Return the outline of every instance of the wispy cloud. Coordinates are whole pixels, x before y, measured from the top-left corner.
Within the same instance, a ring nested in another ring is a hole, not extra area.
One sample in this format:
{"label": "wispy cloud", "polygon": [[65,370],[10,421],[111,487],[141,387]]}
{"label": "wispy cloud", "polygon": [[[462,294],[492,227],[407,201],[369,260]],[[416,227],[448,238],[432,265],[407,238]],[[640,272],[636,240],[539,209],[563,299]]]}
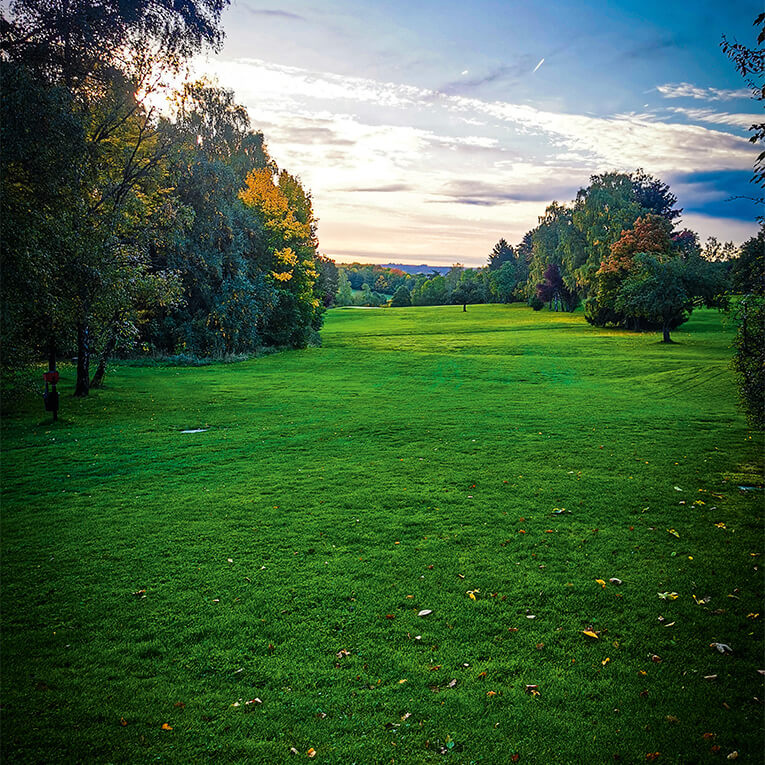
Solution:
{"label": "wispy cloud", "polygon": [[247,5],[244,5],[245,10],[250,14],[255,16],[279,18],[294,20],[305,21],[305,17],[295,13],[274,9],[256,9],[252,8]]}
{"label": "wispy cloud", "polygon": [[696,100],[715,101],[723,101],[749,97],[753,94],[747,89],[722,89],[711,87],[701,87],[685,82],[679,83],[669,83],[657,86],[657,90],[664,98],[691,98]]}
{"label": "wispy cloud", "polygon": [[413,187],[411,185],[403,183],[393,183],[385,185],[364,187],[337,189],[341,192],[356,193],[394,193],[398,192],[411,191]]}
{"label": "wispy cloud", "polygon": [[669,107],[669,111],[686,116],[690,120],[712,124],[720,124],[733,126],[748,129],[756,123],[762,122],[765,118],[762,114],[720,112],[710,109],[704,109],[700,108],[694,109],[683,107]]}

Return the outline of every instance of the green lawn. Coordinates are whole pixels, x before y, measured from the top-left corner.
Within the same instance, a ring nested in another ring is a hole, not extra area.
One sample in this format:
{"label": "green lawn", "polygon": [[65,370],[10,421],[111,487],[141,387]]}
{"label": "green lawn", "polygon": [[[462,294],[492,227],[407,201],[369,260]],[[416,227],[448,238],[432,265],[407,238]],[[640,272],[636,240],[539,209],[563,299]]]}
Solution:
{"label": "green lawn", "polygon": [[[275,354],[250,362],[194,368],[118,367],[107,376],[108,388],[80,402],[63,395],[60,423],[44,420],[40,399],[6,406],[2,435],[2,753],[5,762],[300,762],[351,763],[511,763],[584,763],[645,762],[647,753],[671,763],[721,762],[735,750],[741,762],[761,762],[763,678],[762,581],[762,491],[741,491],[739,485],[761,485],[762,439],[749,432],[738,407],[730,365],[732,331],[718,312],[700,311],[664,346],[656,335],[592,329],[580,315],[536,313],[524,306],[456,306],[381,310],[338,309],[328,313],[321,348]],[[63,369],[64,394],[73,388],[73,370]],[[734,653],[719,653],[711,643],[729,644]]]}

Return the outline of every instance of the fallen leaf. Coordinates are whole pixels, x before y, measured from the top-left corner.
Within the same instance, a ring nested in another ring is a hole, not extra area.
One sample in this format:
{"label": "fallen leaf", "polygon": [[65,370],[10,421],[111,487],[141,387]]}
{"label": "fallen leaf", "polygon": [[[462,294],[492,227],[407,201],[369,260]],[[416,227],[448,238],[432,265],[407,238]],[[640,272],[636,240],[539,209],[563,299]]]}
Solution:
{"label": "fallen leaf", "polygon": [[173,728],[167,723],[163,723],[161,727],[162,730],[169,731],[173,730]]}
{"label": "fallen leaf", "polygon": [[712,681],[717,679],[718,675],[717,674],[714,674],[705,676],[704,677],[703,679]]}
{"label": "fallen leaf", "polygon": [[673,528],[669,529],[666,529],[668,530],[666,531],[677,538],[681,537],[680,536],[678,532]]}
{"label": "fallen leaf", "polygon": [[712,739],[716,738],[716,733],[707,732],[703,734],[702,733],[702,738],[706,740],[712,740]]}
{"label": "fallen leaf", "polygon": [[453,679],[449,682],[447,687],[452,688],[454,688],[457,684],[457,680],[455,679]]}
{"label": "fallen leaf", "polygon": [[659,759],[661,755],[660,756],[660,752],[656,751],[658,752],[650,752],[646,754],[646,758],[644,758],[648,761],[655,761]]}
{"label": "fallen leaf", "polygon": [[406,721],[411,715],[412,714],[408,712],[399,718],[403,721]]}
{"label": "fallen leaf", "polygon": [[467,591],[466,592],[470,599],[475,601],[476,600],[475,593],[477,593],[481,590],[476,589],[475,590],[471,590]]}
{"label": "fallen leaf", "polygon": [[609,579],[609,582],[614,585],[618,586],[622,584],[622,580],[614,577]]}
{"label": "fallen leaf", "polygon": [[338,657],[336,658],[344,658],[350,656],[350,652],[345,649],[341,649],[341,650],[337,652],[336,656]]}
{"label": "fallen leaf", "polygon": [[598,583],[603,588],[605,588],[606,584],[604,580],[600,579],[595,579],[596,583]]}
{"label": "fallen leaf", "polygon": [[407,682],[407,680],[405,677],[404,679],[400,679],[398,682],[399,684],[403,684]]}
{"label": "fallen leaf", "polygon": [[299,753],[299,752],[295,747],[291,747],[289,751],[290,751],[290,753],[294,755],[298,755]]}
{"label": "fallen leaf", "polygon": [[594,631],[592,630],[585,630],[581,633],[584,634],[584,635],[594,639],[599,639],[599,635]]}
{"label": "fallen leaf", "polygon": [[124,727],[128,724],[124,717],[121,717],[120,720],[120,725]]}
{"label": "fallen leaf", "polygon": [[396,618],[394,614],[386,614],[385,618],[391,620]]}
{"label": "fallen leaf", "polygon": [[604,666],[610,662],[610,659],[611,658],[607,657],[600,663]]}
{"label": "fallen leaf", "polygon": [[312,747],[307,750],[306,755],[310,758],[311,758],[315,757],[317,752],[316,751],[313,747]]}
{"label": "fallen leaf", "polygon": [[718,528],[725,529],[727,528],[725,523],[724,522],[720,522],[715,524],[714,525]]}
{"label": "fallen leaf", "polygon": [[498,694],[494,691],[488,691],[486,695],[488,696],[486,697],[492,697],[497,695]]}
{"label": "fallen leaf", "polygon": [[722,643],[714,642],[710,644],[710,647],[715,648],[722,654],[731,653],[734,651],[729,645]]}
{"label": "fallen leaf", "polygon": [[428,616],[432,614],[432,610],[428,609],[423,609],[418,612],[417,616],[420,617],[424,617]]}
{"label": "fallen leaf", "polygon": [[679,720],[676,716],[672,715],[666,715],[666,720],[671,723],[677,723],[680,721]]}
{"label": "fallen leaf", "polygon": [[257,697],[245,702],[245,705],[259,704],[263,703],[261,699]]}
{"label": "fallen leaf", "polygon": [[674,600],[679,597],[677,592],[664,592],[662,593],[657,593],[658,597],[665,600]]}
{"label": "fallen leaf", "polygon": [[650,658],[652,662],[657,663],[661,663],[662,659],[657,655],[656,654],[652,654]]}
{"label": "fallen leaf", "polygon": [[728,754],[726,759],[731,760],[737,759],[739,755],[737,751],[733,750],[730,754]]}

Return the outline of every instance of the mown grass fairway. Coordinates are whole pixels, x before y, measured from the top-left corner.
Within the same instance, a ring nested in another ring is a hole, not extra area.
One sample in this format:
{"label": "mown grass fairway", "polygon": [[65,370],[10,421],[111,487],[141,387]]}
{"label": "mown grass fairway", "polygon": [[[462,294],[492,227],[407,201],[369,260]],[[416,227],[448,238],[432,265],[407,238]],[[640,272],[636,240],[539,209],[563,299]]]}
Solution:
{"label": "mown grass fairway", "polygon": [[[2,585],[2,750],[7,762],[307,762],[339,763],[509,763],[584,763],[641,762],[658,751],[662,762],[716,762],[736,750],[742,762],[760,762],[762,713],[762,603],[762,491],[740,491],[738,485],[757,485],[762,442],[750,434],[739,411],[729,362],[731,333],[718,313],[699,310],[666,347],[658,337],[593,329],[582,317],[494,305],[383,310],[338,309],[328,314],[321,348],[278,354],[250,362],[197,368],[117,368],[107,377],[108,388],[80,402],[62,395],[61,423],[44,422],[39,399],[7,415],[3,424]],[[712,642],[729,644],[733,654],[719,654]]]}

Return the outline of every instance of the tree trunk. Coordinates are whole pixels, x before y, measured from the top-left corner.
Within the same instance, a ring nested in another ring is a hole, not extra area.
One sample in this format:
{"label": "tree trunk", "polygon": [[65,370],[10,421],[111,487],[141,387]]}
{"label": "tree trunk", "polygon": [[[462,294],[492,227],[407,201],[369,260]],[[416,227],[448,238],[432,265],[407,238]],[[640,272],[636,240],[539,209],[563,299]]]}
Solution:
{"label": "tree trunk", "polygon": [[663,326],[663,343],[671,343],[673,342],[670,337],[670,330],[667,326]]}
{"label": "tree trunk", "polygon": [[463,303],[463,312],[466,312],[466,303]]}
{"label": "tree trunk", "polygon": [[103,382],[106,370],[106,366],[113,352],[116,345],[117,333],[113,330],[110,334],[103,351],[100,356],[96,371],[90,383],[90,388],[102,388]]}
{"label": "tree trunk", "polygon": [[78,397],[83,397],[88,395],[89,391],[89,329],[86,322],[78,322],[77,331],[77,345],[78,349],[76,387],[74,395]]}
{"label": "tree trunk", "polygon": [[[51,331],[48,340],[48,371],[52,372],[56,370],[56,350],[55,337]],[[58,418],[58,406],[52,410],[52,418],[55,423]],[[54,397],[57,396],[56,389],[56,385],[52,384],[52,388],[51,392]],[[46,384],[46,393],[48,389],[47,382]]]}

